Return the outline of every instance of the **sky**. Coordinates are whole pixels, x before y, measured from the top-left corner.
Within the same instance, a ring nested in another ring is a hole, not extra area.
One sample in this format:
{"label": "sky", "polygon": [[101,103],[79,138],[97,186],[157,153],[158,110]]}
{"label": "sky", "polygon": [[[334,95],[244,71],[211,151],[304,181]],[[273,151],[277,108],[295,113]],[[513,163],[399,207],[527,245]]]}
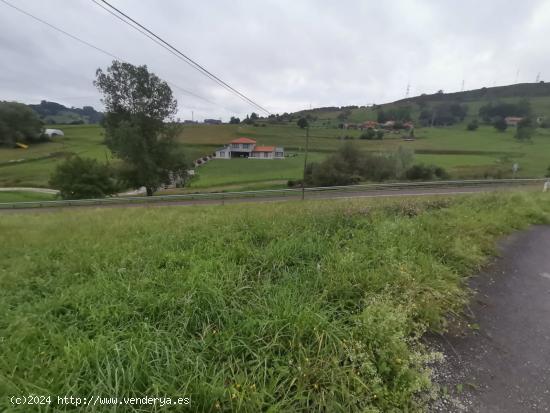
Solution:
{"label": "sky", "polygon": [[[379,104],[405,98],[409,84],[409,96],[442,91],[451,92],[469,89],[535,81],[540,71],[540,80],[550,81],[550,55],[547,44],[550,37],[550,0],[525,0],[520,3],[503,0],[385,0],[235,0],[231,1],[213,0],[109,0],[112,4],[166,40],[213,73],[272,113],[291,112],[312,107]],[[6,5],[5,1],[123,60],[136,65],[144,65],[170,84],[178,103],[178,117],[185,119],[217,118],[226,121],[233,115],[241,117],[257,109],[224,89],[138,32],[115,18],[90,0],[0,0],[0,99],[34,104],[46,99],[78,108],[88,104],[102,110],[101,96],[93,84],[96,68],[107,68],[114,58],[60,33]]]}

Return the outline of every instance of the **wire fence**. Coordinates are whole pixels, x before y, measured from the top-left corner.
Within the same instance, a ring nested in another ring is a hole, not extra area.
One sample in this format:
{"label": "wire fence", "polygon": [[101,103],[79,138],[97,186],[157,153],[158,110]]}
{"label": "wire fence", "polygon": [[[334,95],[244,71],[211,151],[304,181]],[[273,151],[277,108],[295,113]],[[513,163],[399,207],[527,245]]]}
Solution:
{"label": "wire fence", "polygon": [[216,200],[222,202],[234,200],[280,198],[292,197],[296,198],[301,197],[308,199],[319,197],[325,194],[359,195],[373,193],[426,189],[427,190],[466,188],[480,188],[495,189],[508,187],[544,185],[546,179],[500,179],[498,180],[474,180],[388,183],[339,186],[295,188],[249,191],[233,192],[190,193],[186,194],[150,196],[121,196],[96,199],[32,201],[0,203],[0,209],[14,209],[60,207],[104,205],[115,205],[150,204],[162,202],[184,202],[197,203],[201,201],[211,201]]}

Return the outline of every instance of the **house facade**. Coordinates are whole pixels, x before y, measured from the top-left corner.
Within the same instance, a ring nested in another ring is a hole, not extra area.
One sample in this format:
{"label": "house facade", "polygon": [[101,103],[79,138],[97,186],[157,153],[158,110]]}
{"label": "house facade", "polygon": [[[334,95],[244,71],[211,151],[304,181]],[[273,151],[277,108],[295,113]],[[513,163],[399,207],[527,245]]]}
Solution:
{"label": "house facade", "polygon": [[508,127],[509,126],[517,126],[519,122],[520,122],[524,119],[522,117],[518,117],[508,116],[510,117],[505,117],[505,121]]}
{"label": "house facade", "polygon": [[284,148],[272,146],[261,146],[257,145],[255,140],[243,137],[231,141],[228,145],[215,150],[215,158],[220,159],[244,158],[261,159],[284,159]]}

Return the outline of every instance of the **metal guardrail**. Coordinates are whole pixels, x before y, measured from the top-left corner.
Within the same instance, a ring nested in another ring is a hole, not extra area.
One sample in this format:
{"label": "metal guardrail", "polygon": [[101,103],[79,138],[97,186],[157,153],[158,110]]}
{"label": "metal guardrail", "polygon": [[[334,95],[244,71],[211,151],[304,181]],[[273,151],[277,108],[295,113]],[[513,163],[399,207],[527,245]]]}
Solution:
{"label": "metal guardrail", "polygon": [[114,197],[95,199],[42,201],[30,201],[6,203],[0,203],[0,209],[13,209],[59,207],[129,204],[149,204],[158,202],[183,201],[220,200],[223,204],[224,200],[255,198],[267,198],[301,196],[303,191],[306,196],[325,193],[354,193],[376,191],[385,191],[415,189],[426,189],[449,188],[513,186],[543,184],[546,179],[501,179],[499,180],[476,180],[388,183],[341,186],[301,188],[280,189],[236,192],[219,192],[187,194],[133,197]]}

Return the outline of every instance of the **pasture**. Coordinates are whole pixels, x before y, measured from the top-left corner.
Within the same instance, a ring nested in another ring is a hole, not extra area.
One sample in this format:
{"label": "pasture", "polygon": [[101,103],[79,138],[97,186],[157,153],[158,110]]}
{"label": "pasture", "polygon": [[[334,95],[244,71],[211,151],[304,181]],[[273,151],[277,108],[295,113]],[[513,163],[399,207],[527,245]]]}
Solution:
{"label": "pasture", "polygon": [[[512,177],[512,164],[519,163],[518,177],[542,177],[550,164],[550,129],[538,129],[532,140],[528,142],[520,142],[514,139],[515,129],[511,128],[502,133],[489,126],[482,126],[474,132],[466,131],[465,122],[450,127],[420,128],[415,129],[416,141],[408,142],[401,140],[401,134],[387,133],[383,140],[359,140],[360,130],[346,130],[324,126],[319,120],[310,128],[310,161],[318,161],[338,148],[347,136],[360,148],[367,151],[394,151],[400,146],[409,147],[416,152],[416,161],[445,167],[453,178]],[[252,160],[211,161],[197,169],[198,176],[191,181],[189,190],[231,187],[241,188],[251,184],[262,187],[283,186],[288,179],[301,179],[305,139],[305,131],[294,124],[269,124],[262,126],[225,124],[221,125],[185,125],[178,139],[185,147],[188,159],[193,160],[213,152],[217,148],[240,136],[248,137],[257,140],[258,144],[284,146],[286,152],[296,156],[276,161]],[[60,126],[65,132],[65,138],[56,137],[52,142],[33,145],[28,149],[0,149],[0,187],[21,186],[47,187],[50,174],[58,163],[71,153],[103,160],[115,161],[103,143],[102,128],[93,125]]]}
{"label": "pasture", "polygon": [[[519,192],[450,198],[287,202],[281,204],[146,208],[66,210],[62,212],[5,214],[0,221],[0,360],[0,411],[28,412],[28,406],[11,406],[7,395],[96,395],[108,397],[190,397],[192,411],[359,411],[363,412],[420,411],[439,390],[430,384],[430,366],[437,357],[423,342],[424,333],[445,330],[448,313],[459,313],[468,297],[465,280],[486,260],[499,236],[534,223],[550,222],[548,194]],[[115,411],[114,407],[88,405],[89,412]],[[52,405],[54,411],[73,411],[74,407]],[[135,411],[118,405],[116,411]]]}

